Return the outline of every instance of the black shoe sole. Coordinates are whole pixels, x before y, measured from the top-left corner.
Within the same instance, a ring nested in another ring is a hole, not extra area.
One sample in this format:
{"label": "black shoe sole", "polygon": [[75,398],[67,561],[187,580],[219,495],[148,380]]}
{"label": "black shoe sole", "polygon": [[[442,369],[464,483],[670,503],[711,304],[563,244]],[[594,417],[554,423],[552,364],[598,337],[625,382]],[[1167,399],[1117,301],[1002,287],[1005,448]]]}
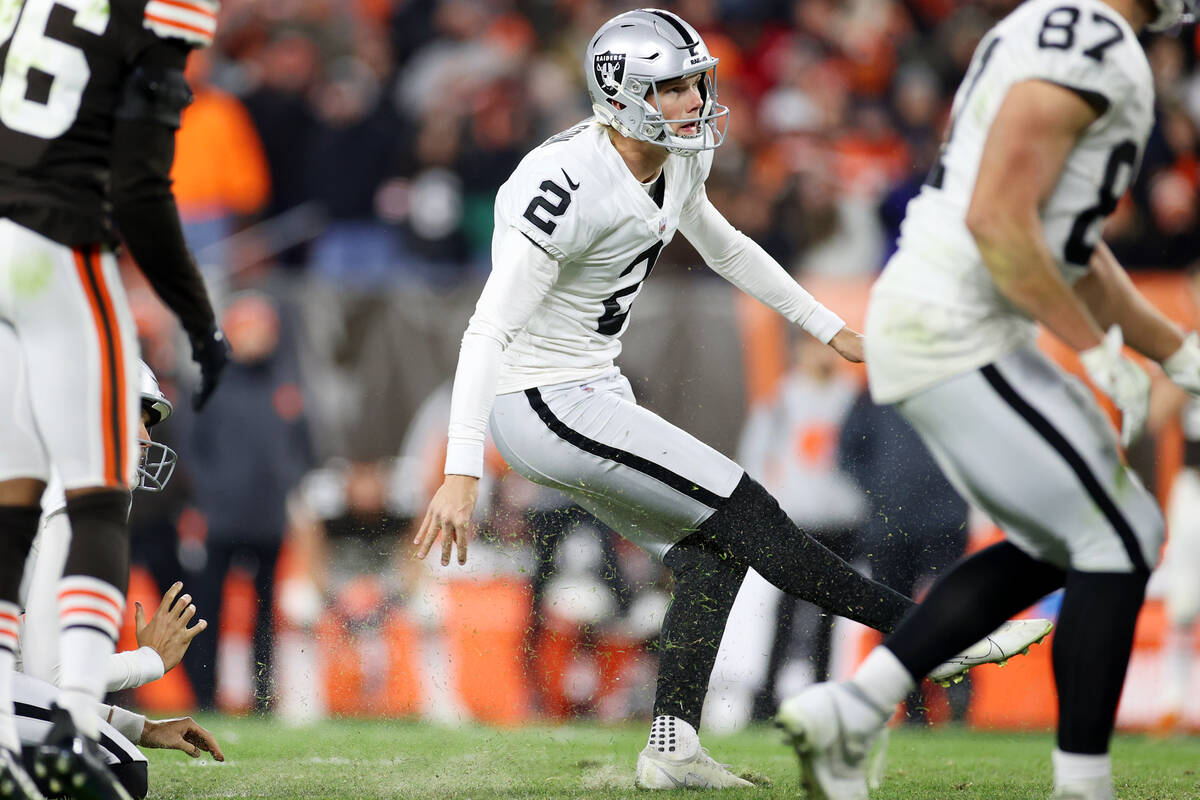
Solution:
{"label": "black shoe sole", "polygon": [[97,759],[60,746],[44,745],[37,749],[34,764],[34,777],[46,795],[65,795],[76,800],[132,800],[130,795],[104,764]]}

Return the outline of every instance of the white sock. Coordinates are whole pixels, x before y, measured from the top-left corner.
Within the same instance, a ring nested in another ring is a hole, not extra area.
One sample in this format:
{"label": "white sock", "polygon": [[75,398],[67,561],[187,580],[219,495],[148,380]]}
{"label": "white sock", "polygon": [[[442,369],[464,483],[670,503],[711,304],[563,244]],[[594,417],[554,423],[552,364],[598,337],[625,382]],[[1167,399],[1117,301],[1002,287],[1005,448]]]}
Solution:
{"label": "white sock", "polygon": [[1163,702],[1164,710],[1170,712],[1181,712],[1186,702],[1187,689],[1190,681],[1190,673],[1192,657],[1192,639],[1190,629],[1172,626],[1167,631],[1162,659],[1164,683]]}
{"label": "white sock", "polygon": [[671,715],[660,715],[655,717],[652,723],[648,744],[666,758],[681,761],[691,759],[699,752],[700,744],[697,731],[687,722]]}
{"label": "white sock", "polygon": [[[15,721],[12,693],[12,677],[15,667],[15,652],[10,647],[10,639],[14,649],[16,643],[16,630],[17,606],[10,602],[0,601],[0,746],[16,753],[20,753],[20,744]],[[12,636],[9,635],[11,621]]]}
{"label": "white sock", "polygon": [[62,690],[56,702],[69,712],[78,731],[93,739],[99,738],[99,719],[96,713],[96,702],[102,699],[106,689],[106,670],[101,667],[113,653],[124,613],[124,597],[114,586],[98,579],[86,576],[72,575],[60,579],[58,601],[61,626],[60,646],[62,665],[60,685]]}
{"label": "white sock", "polygon": [[1055,748],[1052,757],[1056,785],[1069,785],[1083,783],[1092,783],[1104,781],[1111,782],[1111,760],[1109,754],[1081,754],[1065,752]]}
{"label": "white sock", "polygon": [[907,670],[894,654],[883,645],[875,647],[857,670],[850,682],[889,718],[896,708],[915,687],[915,682]]}

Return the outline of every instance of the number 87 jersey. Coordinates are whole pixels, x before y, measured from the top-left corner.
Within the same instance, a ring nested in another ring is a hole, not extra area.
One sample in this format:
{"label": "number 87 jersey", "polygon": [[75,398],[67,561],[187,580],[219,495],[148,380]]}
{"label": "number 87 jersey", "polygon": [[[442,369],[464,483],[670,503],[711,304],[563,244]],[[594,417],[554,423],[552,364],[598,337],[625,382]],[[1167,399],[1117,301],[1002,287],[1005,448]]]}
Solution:
{"label": "number 87 jersey", "polygon": [[130,103],[130,80],[143,53],[159,40],[173,40],[188,48],[210,44],[216,27],[217,0],[0,0],[0,216],[7,216],[66,246],[108,239],[108,197],[114,122],[123,103]]}
{"label": "number 87 jersey", "polygon": [[1011,87],[1023,81],[1040,80],[1068,87],[1089,102],[1100,116],[1083,133],[1068,157],[1055,189],[1039,211],[1044,235],[1064,277],[1071,283],[1082,275],[1101,234],[1102,222],[1114,209],[1136,173],[1153,121],[1154,89],[1151,70],[1133,29],[1117,11],[1098,0],[1029,0],[983,36],[955,97],[946,138],[924,188],[908,206],[897,253],[873,289],[867,328],[868,364],[875,401],[892,403],[945,377],[980,367],[1034,336],[1034,324],[998,293],[965,222],[989,128]]}

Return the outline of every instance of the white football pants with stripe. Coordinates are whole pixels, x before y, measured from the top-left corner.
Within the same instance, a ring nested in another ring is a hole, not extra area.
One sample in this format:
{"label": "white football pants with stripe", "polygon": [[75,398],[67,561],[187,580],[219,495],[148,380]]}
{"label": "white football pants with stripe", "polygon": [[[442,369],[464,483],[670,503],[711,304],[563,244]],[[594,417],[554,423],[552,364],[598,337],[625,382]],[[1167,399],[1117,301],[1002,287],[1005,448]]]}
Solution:
{"label": "white football pants with stripe", "polygon": [[614,367],[587,381],[535,388],[497,396],[491,418],[491,433],[499,452],[516,472],[536,483],[559,489],[614,530],[659,558],[681,539],[694,532],[735,489],[744,471],[738,464],[652,412],[637,405],[628,380]]}

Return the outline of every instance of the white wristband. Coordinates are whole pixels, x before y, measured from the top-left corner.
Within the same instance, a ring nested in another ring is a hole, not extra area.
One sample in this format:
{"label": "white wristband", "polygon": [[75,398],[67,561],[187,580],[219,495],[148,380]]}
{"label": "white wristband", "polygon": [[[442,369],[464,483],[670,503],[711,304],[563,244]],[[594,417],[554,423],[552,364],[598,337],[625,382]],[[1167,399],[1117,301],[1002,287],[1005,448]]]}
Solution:
{"label": "white wristband", "polygon": [[135,650],[116,653],[109,657],[109,664],[107,690],[112,691],[138,687],[163,677],[165,671],[163,662],[159,654],[151,647],[145,646]]}
{"label": "white wristband", "polygon": [[818,305],[811,313],[802,325],[803,329],[823,344],[828,344],[833,337],[845,326],[845,322],[836,314],[822,305]]}
{"label": "white wristband", "polygon": [[113,706],[101,706],[107,709],[107,721],[119,732],[133,743],[138,744],[143,733],[146,717],[115,705]]}
{"label": "white wristband", "polygon": [[448,440],[444,474],[464,475],[481,479],[484,459],[484,447],[482,443],[468,440],[460,440],[453,438]]}

